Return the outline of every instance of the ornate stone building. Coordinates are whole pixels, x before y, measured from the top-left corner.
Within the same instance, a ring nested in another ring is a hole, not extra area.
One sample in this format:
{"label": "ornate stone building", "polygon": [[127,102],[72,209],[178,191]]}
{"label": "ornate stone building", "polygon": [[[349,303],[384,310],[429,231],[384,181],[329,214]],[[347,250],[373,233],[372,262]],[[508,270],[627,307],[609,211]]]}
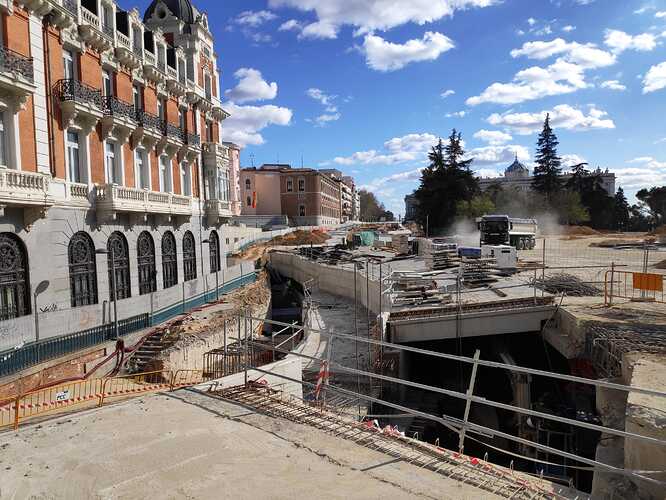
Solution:
{"label": "ornate stone building", "polygon": [[186,0],[154,0],[142,16],[136,8],[127,12],[112,0],[12,0],[0,2],[3,43],[0,71],[0,350],[35,339],[35,308],[40,312],[41,331],[53,336],[92,327],[109,318],[108,305],[115,295],[119,300],[119,317],[156,310],[197,294],[211,287],[210,275],[224,267],[225,244],[233,243],[233,228],[227,225],[238,193],[231,181],[230,152],[239,148],[222,142],[220,127],[227,114],[221,106],[217,58],[207,16]]}

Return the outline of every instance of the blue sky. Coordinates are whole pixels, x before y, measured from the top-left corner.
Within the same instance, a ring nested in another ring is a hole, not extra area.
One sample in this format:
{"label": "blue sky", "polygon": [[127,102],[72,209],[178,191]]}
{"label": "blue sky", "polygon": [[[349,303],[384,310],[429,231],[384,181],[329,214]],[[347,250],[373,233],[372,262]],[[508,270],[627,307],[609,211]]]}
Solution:
{"label": "blue sky", "polygon": [[[475,158],[472,168],[484,175],[497,175],[512,161],[515,154],[530,167],[537,134],[546,111],[550,111],[565,162],[584,161],[616,172],[619,182],[631,196],[640,187],[666,183],[666,1],[587,0],[225,0],[198,0],[194,5],[208,13],[221,71],[224,107],[233,114],[223,127],[224,138],[243,144],[242,166],[278,161],[314,167],[334,167],[354,176],[359,184],[372,189],[393,212],[404,213],[403,196],[418,186],[418,169],[425,165],[425,154],[438,136],[446,137],[454,127],[462,132],[467,151]],[[127,8],[137,3],[122,2]]]}

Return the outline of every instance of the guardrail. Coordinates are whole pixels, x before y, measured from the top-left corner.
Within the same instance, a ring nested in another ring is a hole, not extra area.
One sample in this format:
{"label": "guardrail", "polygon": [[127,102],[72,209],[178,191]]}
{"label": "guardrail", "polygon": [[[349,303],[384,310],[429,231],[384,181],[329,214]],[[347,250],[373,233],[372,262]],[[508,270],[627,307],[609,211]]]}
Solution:
{"label": "guardrail", "polygon": [[619,271],[614,268],[605,272],[604,283],[604,291],[605,305],[612,305],[613,299],[618,298],[627,299],[638,302],[647,302],[666,303],[666,297],[664,293],[664,275],[653,273],[644,273],[624,271]]}

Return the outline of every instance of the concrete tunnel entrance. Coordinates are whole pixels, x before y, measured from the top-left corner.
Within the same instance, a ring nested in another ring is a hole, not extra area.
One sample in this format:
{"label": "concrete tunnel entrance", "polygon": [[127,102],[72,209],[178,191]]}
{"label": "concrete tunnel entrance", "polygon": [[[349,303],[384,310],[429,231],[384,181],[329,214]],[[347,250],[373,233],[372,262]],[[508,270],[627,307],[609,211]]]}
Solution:
{"label": "concrete tunnel entrance", "polygon": [[[595,413],[595,394],[593,388],[576,386],[550,378],[519,374],[503,369],[479,366],[473,395],[496,401],[573,419],[580,418],[600,424]],[[473,357],[476,350],[480,350],[482,359],[517,365],[564,374],[572,374],[568,360],[544,341],[539,332],[410,343],[405,345],[444,353]],[[549,420],[535,418],[473,402],[470,409],[470,420],[480,425],[544,444],[594,459],[599,437],[597,432],[573,427]],[[541,453],[501,437],[483,437],[476,434],[467,434],[464,447],[465,454],[482,458],[487,452],[489,461],[506,466],[512,463],[516,469],[537,474],[543,469],[544,476],[567,483],[571,477],[576,487],[584,491],[590,491],[592,486],[592,473],[565,466],[574,464],[556,455]],[[415,382],[465,393],[469,385],[473,365],[411,352],[402,352],[400,356],[399,377]],[[434,415],[445,415],[459,419],[464,418],[465,400],[415,388],[388,384],[383,387],[383,398]],[[411,435],[416,432],[420,438],[430,442],[438,440],[441,446],[457,451],[459,436],[439,423],[417,417],[412,419],[397,419],[390,422]],[[373,408],[374,414],[393,413],[389,408]],[[558,465],[539,464],[520,456],[551,462]]]}

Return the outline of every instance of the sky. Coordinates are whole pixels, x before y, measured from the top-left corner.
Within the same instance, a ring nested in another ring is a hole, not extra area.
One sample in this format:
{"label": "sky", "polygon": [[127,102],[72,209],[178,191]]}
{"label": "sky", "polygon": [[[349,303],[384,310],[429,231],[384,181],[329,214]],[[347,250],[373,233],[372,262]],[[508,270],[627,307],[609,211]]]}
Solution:
{"label": "sky", "polygon": [[[223,123],[223,138],[242,145],[241,162],[243,167],[277,162],[316,168],[336,168],[355,178],[357,184],[371,190],[393,213],[404,214],[404,195],[415,190],[430,147],[441,137],[446,138],[454,127],[461,133],[474,170],[481,176],[497,176],[517,157],[531,169],[537,136],[547,111],[559,140],[559,152],[566,166],[581,161],[613,171],[632,202],[637,189],[666,184],[666,0],[197,0],[193,4],[208,15],[220,67],[223,106],[232,116]],[[149,2],[122,0],[120,5],[144,9]]]}

